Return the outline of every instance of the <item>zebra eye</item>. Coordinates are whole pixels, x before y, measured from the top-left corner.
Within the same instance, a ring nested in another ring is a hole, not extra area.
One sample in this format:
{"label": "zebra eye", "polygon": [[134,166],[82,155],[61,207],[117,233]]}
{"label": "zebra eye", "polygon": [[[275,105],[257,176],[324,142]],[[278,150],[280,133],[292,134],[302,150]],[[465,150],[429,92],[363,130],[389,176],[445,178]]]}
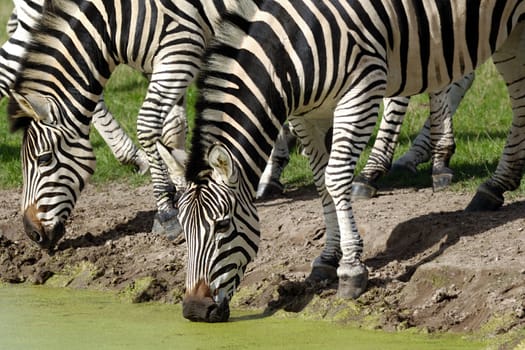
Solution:
{"label": "zebra eye", "polygon": [[225,219],[219,220],[215,222],[215,228],[216,232],[223,233],[227,231],[230,225],[231,221],[228,217],[227,219]]}
{"label": "zebra eye", "polygon": [[52,155],[49,151],[48,153],[44,153],[38,156],[37,158],[38,166],[45,166],[50,164],[52,160]]}

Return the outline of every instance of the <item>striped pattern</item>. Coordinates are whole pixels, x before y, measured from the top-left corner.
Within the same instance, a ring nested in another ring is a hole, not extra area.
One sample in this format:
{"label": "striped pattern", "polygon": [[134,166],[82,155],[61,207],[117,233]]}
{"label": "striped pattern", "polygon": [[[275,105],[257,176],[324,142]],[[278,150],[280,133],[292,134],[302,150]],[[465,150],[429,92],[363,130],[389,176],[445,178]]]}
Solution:
{"label": "striped pattern", "polygon": [[[13,86],[16,73],[20,68],[20,62],[25,52],[25,43],[29,40],[31,36],[30,32],[40,18],[43,10],[43,0],[17,0],[9,21],[7,30],[10,37],[0,48],[0,97],[8,96],[9,89]],[[145,173],[149,166],[145,154],[135,146],[130,138],[120,126],[108,110],[102,99],[97,106],[93,118],[93,124],[110,148],[117,159],[124,164],[134,164],[141,173]]]}
{"label": "striped pattern", "polygon": [[[123,63],[146,73],[151,81],[137,121],[137,131],[139,140],[148,157],[159,217],[163,221],[176,221],[172,230],[180,232],[176,219],[177,211],[172,202],[172,187],[156,147],[156,141],[173,138],[165,132],[178,124],[185,131],[185,114],[172,114],[182,109],[173,107],[182,98],[189,83],[196,77],[204,49],[213,32],[220,13],[224,11],[226,2],[217,2],[186,0],[173,2],[157,0],[121,1],[111,2],[96,0],[49,0],[32,38],[15,83],[13,97],[18,103],[11,104],[9,113],[14,126],[25,128],[24,150],[38,142],[30,139],[39,133],[31,131],[37,123],[54,124],[64,137],[69,148],[58,148],[55,140],[48,140],[54,159],[67,160],[62,167],[76,167],[71,161],[79,153],[88,152],[87,158],[93,158],[88,141],[91,121],[105,84],[117,65]],[[89,164],[90,170],[78,169],[65,181],[52,183],[51,179],[59,174],[32,172],[29,177],[24,178],[25,190],[22,206],[24,213],[30,207],[37,208],[24,219],[43,236],[54,231],[54,227],[41,224],[56,221],[54,207],[62,207],[61,212],[71,212],[83,186],[94,169],[94,164]],[[23,168],[30,168],[35,159],[22,158]],[[166,120],[177,120],[169,125],[165,126]],[[111,128],[103,122],[104,127]]]}
{"label": "striped pattern", "polygon": [[[392,169],[402,169],[417,174],[417,166],[428,161],[432,158],[433,168],[433,177],[438,177],[444,173],[449,173],[452,180],[453,171],[447,167],[455,149],[455,144],[452,126],[452,118],[463,97],[472,84],[474,77],[473,72],[443,90],[429,95],[431,109],[430,114],[420,132],[407,152],[403,155],[392,165],[395,149],[397,145],[402,123],[407,111],[410,99],[406,97],[384,98],[384,111],[376,138],[365,166],[353,182],[352,193],[354,198],[369,198],[376,195],[378,185],[375,181]],[[289,131],[282,130],[279,135],[267,166],[262,174],[257,193],[257,198],[270,197],[283,190],[283,185],[278,181],[289,159],[289,149],[287,143],[296,143],[296,137]],[[450,183],[436,183],[433,190],[439,190]],[[279,154],[274,154],[276,150],[280,150]],[[261,184],[273,184],[265,187]]]}
{"label": "striped pattern", "polygon": [[[357,159],[367,143],[376,123],[382,97],[403,96],[441,89],[471,72],[499,49],[494,60],[509,85],[515,117],[508,143],[495,175],[491,180],[507,190],[512,188],[523,166],[523,132],[516,121],[523,115],[523,99],[518,88],[523,88],[523,46],[519,39],[523,31],[522,19],[525,3],[517,0],[458,0],[453,2],[428,0],[416,3],[408,0],[381,1],[311,0],[266,0],[260,6],[260,10],[249,19],[232,16],[230,23],[225,24],[212,51],[207,54],[206,66],[199,83],[201,94],[186,177],[190,184],[179,201],[181,222],[189,245],[200,249],[189,257],[187,295],[189,301],[196,288],[195,281],[206,281],[215,302],[220,304],[233,293],[233,278],[243,272],[246,265],[238,265],[238,273],[221,272],[223,267],[239,264],[238,253],[253,259],[259,230],[253,204],[257,183],[281,126],[287,117],[299,137],[309,158],[321,197],[327,230],[325,248],[314,262],[314,270],[328,277],[327,269],[337,270],[340,296],[356,297],[366,289],[367,272],[361,261],[363,245],[352,212],[350,193]],[[217,252],[216,243],[221,234],[214,228],[219,222],[230,238],[229,252]],[[328,130],[333,126],[330,154],[325,146]],[[221,154],[221,162],[210,162],[209,152]],[[214,203],[238,203],[231,208],[218,207]],[[215,213],[215,217],[203,215],[199,208]]]}
{"label": "striped pattern", "polygon": [[[429,93],[430,107],[430,115],[409,150],[395,162],[394,168],[403,168],[415,173],[419,164],[429,161],[432,156],[433,173],[447,171],[449,162],[455,150],[455,144],[452,126],[452,118],[463,97],[473,82],[474,74],[472,73],[445,88],[437,93]],[[391,98],[385,100],[385,109],[374,145],[366,164],[355,181],[367,184],[375,185],[375,181],[390,170],[402,123],[408,107],[409,98]]]}

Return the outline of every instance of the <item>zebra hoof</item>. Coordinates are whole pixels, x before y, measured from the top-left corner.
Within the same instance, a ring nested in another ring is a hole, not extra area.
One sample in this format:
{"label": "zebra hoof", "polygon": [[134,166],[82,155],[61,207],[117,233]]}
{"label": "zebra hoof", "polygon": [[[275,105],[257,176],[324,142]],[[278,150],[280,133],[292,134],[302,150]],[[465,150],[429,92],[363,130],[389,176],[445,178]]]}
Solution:
{"label": "zebra hoof", "polygon": [[140,148],[137,152],[136,157],[134,160],[134,165],[135,163],[136,170],[139,174],[144,175],[149,171],[149,164],[146,153],[142,150]]}
{"label": "zebra hoof", "polygon": [[353,200],[362,199],[370,199],[376,196],[377,194],[377,187],[376,187],[370,183],[368,183],[355,181],[352,185],[351,196]]}
{"label": "zebra hoof", "polygon": [[454,175],[452,169],[448,169],[443,172],[435,174],[432,175],[433,189],[434,193],[444,189],[449,186],[452,182],[453,178]]}
{"label": "zebra hoof", "polygon": [[349,266],[343,265],[339,267],[337,271],[339,278],[339,283],[338,287],[337,296],[344,299],[356,299],[362,294],[366,291],[368,280],[368,270],[364,264],[358,264]]}
{"label": "zebra hoof", "polygon": [[164,235],[170,240],[175,240],[181,238],[182,228],[178,220],[176,215],[169,217],[164,217],[157,212],[154,218],[153,226],[151,231],[155,234]]}
{"label": "zebra hoof", "polygon": [[282,194],[284,190],[284,186],[280,181],[276,181],[272,180],[271,182],[267,183],[261,183],[259,186],[257,193],[257,199],[267,199],[272,198],[278,196]]}
{"label": "zebra hoof", "polygon": [[498,209],[502,206],[504,202],[504,198],[502,194],[498,191],[490,186],[486,184],[481,184],[479,187],[475,195],[465,210],[466,211],[474,212],[477,211],[493,211]]}
{"label": "zebra hoof", "polygon": [[312,265],[312,270],[310,274],[306,280],[311,282],[320,283],[318,282],[328,281],[329,283],[338,281],[337,268],[337,263],[334,264],[322,261],[321,257],[317,257],[314,261]]}

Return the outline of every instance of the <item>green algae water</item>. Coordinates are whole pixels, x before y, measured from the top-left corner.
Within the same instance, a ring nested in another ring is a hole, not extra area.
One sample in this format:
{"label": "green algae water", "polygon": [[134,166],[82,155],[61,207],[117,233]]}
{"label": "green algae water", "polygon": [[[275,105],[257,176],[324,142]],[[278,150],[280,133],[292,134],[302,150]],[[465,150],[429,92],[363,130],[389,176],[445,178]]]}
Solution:
{"label": "green algae water", "polygon": [[53,289],[46,287],[0,285],[0,349],[43,349],[221,349],[345,349],[356,350],[379,349],[396,350],[400,349],[415,350],[427,350],[434,349],[453,350],[484,349],[483,343],[464,339],[458,336],[429,336],[405,332],[395,333],[362,330],[325,321],[307,321],[295,318],[263,317],[260,313],[232,312],[231,322],[219,324],[192,323],[183,318],[180,306],[155,303],[130,304],[109,293],[63,289]]}

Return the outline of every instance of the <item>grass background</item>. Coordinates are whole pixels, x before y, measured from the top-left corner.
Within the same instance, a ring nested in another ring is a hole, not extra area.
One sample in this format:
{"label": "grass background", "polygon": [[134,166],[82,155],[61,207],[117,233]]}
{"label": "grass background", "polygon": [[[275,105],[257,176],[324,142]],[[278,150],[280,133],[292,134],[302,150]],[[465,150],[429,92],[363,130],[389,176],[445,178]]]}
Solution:
{"label": "grass background", "polygon": [[[456,176],[451,190],[472,191],[494,171],[502,150],[511,120],[510,106],[503,82],[490,61],[478,69],[476,80],[458,109],[454,122],[457,148],[451,164]],[[136,119],[148,82],[138,73],[125,66],[120,66],[111,78],[105,90],[105,99],[110,109],[127,132],[136,140]],[[0,101],[0,189],[18,188],[22,185],[19,155],[22,133],[10,133],[7,124],[6,112],[7,98]],[[94,128],[91,137],[97,157],[97,169],[91,182],[98,184],[114,181],[125,181],[132,185],[138,185],[149,181],[149,177],[136,174],[131,166],[122,166],[115,159]],[[423,95],[413,97],[400,136],[400,143],[396,151],[396,158],[408,149],[428,115],[428,97]],[[311,184],[312,176],[305,159],[294,150],[290,163],[283,175],[282,181],[289,186],[301,186]],[[420,166],[420,175],[408,178],[394,178],[382,180],[385,186],[408,186],[427,187],[431,185],[429,164]],[[2,42],[6,40],[5,25],[12,8],[12,0],[0,0],[0,38]],[[197,93],[192,88],[188,95],[190,119],[193,113],[191,107]],[[357,169],[362,167],[369,152],[368,148],[361,158]],[[523,186],[515,193],[523,195]],[[373,136],[369,144],[375,140]]]}

